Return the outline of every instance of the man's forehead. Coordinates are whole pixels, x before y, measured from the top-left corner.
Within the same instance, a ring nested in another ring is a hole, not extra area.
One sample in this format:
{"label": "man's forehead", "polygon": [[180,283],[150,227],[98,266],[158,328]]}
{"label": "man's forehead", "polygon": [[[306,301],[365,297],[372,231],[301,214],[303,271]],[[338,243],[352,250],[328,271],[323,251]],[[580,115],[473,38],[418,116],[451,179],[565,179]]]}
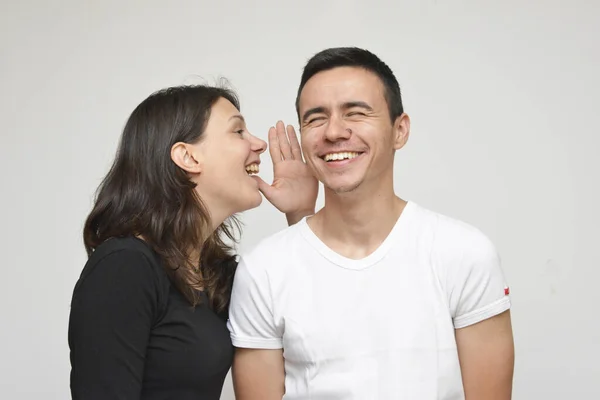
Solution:
{"label": "man's forehead", "polygon": [[384,100],[383,95],[384,92],[382,83],[376,75],[368,71],[357,68],[337,68],[335,69],[321,72],[312,77],[306,84],[303,89],[300,96],[299,103],[300,108],[313,107],[325,107],[340,106],[347,103],[360,101],[370,103],[375,103],[380,100]]}

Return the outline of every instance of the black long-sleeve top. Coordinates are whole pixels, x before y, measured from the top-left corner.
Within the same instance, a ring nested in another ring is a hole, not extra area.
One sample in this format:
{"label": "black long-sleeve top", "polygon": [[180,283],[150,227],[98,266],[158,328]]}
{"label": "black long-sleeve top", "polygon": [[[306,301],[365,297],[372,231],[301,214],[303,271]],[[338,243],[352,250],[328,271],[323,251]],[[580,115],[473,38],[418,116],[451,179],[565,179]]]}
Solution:
{"label": "black long-sleeve top", "polygon": [[225,377],[232,364],[233,350],[224,315],[218,315],[208,307],[205,295],[202,304],[193,309],[171,282],[158,257],[146,243],[134,237],[110,239],[96,249],[86,264],[75,287],[71,307],[68,336],[71,364],[71,393],[74,400],[116,399],[139,400],[179,399],[219,400]]}

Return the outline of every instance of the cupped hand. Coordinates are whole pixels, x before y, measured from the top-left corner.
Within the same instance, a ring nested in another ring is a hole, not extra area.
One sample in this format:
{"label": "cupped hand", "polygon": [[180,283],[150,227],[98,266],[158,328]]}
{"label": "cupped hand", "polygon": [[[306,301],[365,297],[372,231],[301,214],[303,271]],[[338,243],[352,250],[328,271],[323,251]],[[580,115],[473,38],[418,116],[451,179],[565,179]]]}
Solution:
{"label": "cupped hand", "polygon": [[303,159],[301,148],[294,128],[289,124],[286,129],[282,121],[278,121],[275,127],[269,129],[268,138],[269,152],[273,162],[274,179],[270,185],[258,176],[252,176],[257,180],[260,190],[268,200],[280,211],[287,214],[302,214],[306,215],[314,213],[315,205],[318,193],[318,182],[310,169]]}

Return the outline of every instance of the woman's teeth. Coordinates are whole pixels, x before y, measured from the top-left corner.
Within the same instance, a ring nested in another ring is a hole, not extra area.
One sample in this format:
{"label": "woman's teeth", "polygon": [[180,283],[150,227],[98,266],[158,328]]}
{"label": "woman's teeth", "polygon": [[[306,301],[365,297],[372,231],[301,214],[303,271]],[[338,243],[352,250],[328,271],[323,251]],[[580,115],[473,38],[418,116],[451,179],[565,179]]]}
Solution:
{"label": "woman's teeth", "polygon": [[358,156],[360,154],[356,152],[340,152],[338,153],[330,153],[325,155],[323,159],[327,162],[331,161],[335,161],[347,159],[352,159]]}
{"label": "woman's teeth", "polygon": [[251,164],[247,166],[246,167],[246,171],[250,176],[259,172],[259,165],[257,164]]}

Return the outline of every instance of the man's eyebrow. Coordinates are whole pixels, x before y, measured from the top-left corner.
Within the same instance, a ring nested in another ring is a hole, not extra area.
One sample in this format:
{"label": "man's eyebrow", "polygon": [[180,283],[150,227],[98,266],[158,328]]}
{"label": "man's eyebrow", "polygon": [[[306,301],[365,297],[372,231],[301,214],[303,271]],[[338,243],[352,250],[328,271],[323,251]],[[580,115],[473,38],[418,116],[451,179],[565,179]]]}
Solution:
{"label": "man's eyebrow", "polygon": [[347,102],[343,103],[342,108],[345,109],[353,108],[357,107],[365,109],[369,111],[373,111],[373,109],[370,105],[363,101],[349,101],[351,102]]}
{"label": "man's eyebrow", "polygon": [[302,121],[305,122],[311,115],[319,113],[323,113],[325,112],[325,108],[323,107],[315,107],[308,110],[304,113],[302,117]]}

